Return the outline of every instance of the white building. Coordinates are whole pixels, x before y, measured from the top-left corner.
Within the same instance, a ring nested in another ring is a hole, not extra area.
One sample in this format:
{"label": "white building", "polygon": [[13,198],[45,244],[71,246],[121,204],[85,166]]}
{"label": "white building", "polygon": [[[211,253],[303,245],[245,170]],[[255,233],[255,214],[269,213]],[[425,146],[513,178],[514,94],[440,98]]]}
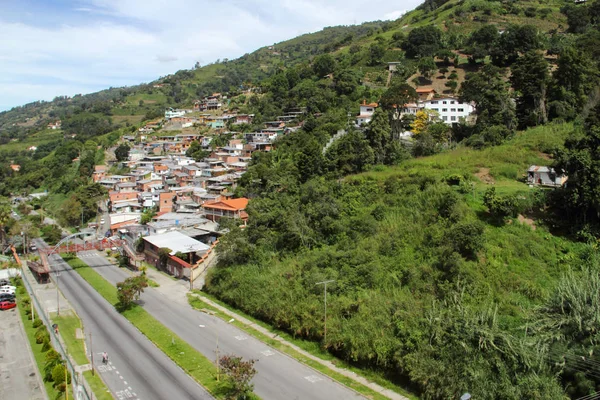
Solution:
{"label": "white building", "polygon": [[364,102],[360,105],[360,112],[356,120],[357,125],[368,124],[371,120],[376,108],[378,107],[378,103],[371,103],[367,104],[366,101],[362,101]]}
{"label": "white building", "polygon": [[469,103],[461,103],[458,99],[451,97],[444,97],[421,101],[417,103],[406,104],[403,109],[402,114],[411,114],[415,115],[418,111],[425,109],[434,111],[440,121],[449,124],[459,123],[462,118],[466,118],[472,114],[475,110],[475,107]]}
{"label": "white building", "polygon": [[179,110],[171,108],[169,108],[165,110],[165,118],[168,119],[174,118],[177,117],[183,117],[185,114],[185,110]]}

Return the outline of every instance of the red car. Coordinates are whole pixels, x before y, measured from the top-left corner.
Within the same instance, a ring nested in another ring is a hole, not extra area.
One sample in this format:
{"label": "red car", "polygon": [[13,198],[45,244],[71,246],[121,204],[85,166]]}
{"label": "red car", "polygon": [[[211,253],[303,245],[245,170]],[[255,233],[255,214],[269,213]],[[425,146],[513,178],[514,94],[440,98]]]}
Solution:
{"label": "red car", "polygon": [[6,310],[11,309],[16,307],[16,303],[12,302],[5,301],[1,302],[0,303],[0,310]]}

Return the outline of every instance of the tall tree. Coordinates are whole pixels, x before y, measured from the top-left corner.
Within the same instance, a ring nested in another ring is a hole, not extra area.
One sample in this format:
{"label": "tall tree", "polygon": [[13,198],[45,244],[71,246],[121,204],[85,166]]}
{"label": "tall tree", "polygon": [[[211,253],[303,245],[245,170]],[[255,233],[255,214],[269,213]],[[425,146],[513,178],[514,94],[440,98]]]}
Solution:
{"label": "tall tree", "polygon": [[366,131],[366,137],[374,153],[375,159],[378,164],[383,163],[386,158],[387,149],[392,139],[391,129],[387,113],[382,108],[377,108],[374,113],[371,121]]}
{"label": "tall tree", "polygon": [[548,86],[550,82],[549,65],[541,53],[534,51],[529,51],[517,60],[512,67],[512,74],[510,80],[517,94],[517,115],[520,127],[534,126],[546,123],[547,119],[546,99]]}
{"label": "tall tree", "polygon": [[125,161],[127,160],[129,156],[130,148],[127,144],[123,143],[122,142],[115,150],[115,156],[118,161]]}
{"label": "tall tree", "polygon": [[516,128],[516,116],[514,103],[510,96],[509,90],[509,86],[505,80],[505,71],[498,67],[488,64],[483,67],[479,72],[468,74],[460,89],[459,94],[461,101],[466,102],[472,102],[476,103],[477,125],[482,128],[492,125],[502,125],[511,130]]}
{"label": "tall tree", "polygon": [[5,242],[6,238],[6,234],[5,229],[7,224],[11,218],[11,212],[12,212],[9,201],[5,197],[0,197],[0,252],[4,251]]}

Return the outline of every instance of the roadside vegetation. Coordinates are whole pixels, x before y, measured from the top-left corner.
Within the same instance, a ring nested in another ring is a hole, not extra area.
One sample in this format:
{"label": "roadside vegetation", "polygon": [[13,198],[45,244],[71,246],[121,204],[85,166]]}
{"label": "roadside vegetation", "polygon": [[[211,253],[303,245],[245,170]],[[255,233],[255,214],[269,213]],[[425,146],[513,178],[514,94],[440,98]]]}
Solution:
{"label": "roadside vegetation", "polygon": [[[42,378],[48,398],[54,400],[66,398],[65,392],[67,389],[69,398],[74,398],[70,384],[71,377],[65,377],[65,362],[62,358],[53,348],[50,342],[50,335],[46,327],[39,318],[33,319],[31,312],[31,301],[20,279],[16,279],[13,281],[18,287],[16,293],[17,309],[20,314],[31,349],[35,360],[37,364],[37,368]],[[64,382],[67,381],[69,385]]]}

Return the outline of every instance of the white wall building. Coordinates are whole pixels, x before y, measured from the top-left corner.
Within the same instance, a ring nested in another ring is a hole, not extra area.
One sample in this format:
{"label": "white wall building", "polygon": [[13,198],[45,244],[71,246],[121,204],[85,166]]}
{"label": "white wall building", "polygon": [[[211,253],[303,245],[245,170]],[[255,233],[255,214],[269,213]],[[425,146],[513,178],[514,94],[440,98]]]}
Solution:
{"label": "white wall building", "polygon": [[364,102],[360,105],[360,112],[358,116],[357,115],[356,123],[357,125],[368,124],[371,120],[376,108],[378,107],[378,103],[373,103],[367,104],[366,101],[362,101]]}
{"label": "white wall building", "polygon": [[165,110],[165,118],[168,119],[174,118],[177,117],[183,117],[185,114],[185,110],[179,110],[171,108],[169,108]]}
{"label": "white wall building", "polygon": [[443,97],[428,100],[417,103],[413,103],[405,105],[402,114],[411,114],[415,115],[418,111],[425,109],[434,111],[438,116],[440,121],[449,124],[459,123],[462,117],[465,119],[475,111],[475,107],[469,103],[461,103],[458,99],[451,97]]}

